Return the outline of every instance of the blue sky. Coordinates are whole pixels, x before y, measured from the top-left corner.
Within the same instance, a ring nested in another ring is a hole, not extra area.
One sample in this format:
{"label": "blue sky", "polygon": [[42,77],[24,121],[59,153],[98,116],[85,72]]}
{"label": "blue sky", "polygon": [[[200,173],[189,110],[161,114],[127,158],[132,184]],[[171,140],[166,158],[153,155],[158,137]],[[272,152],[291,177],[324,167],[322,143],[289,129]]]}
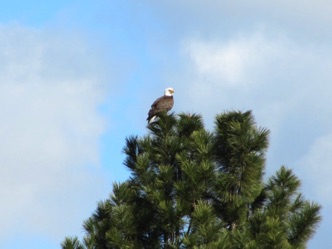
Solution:
{"label": "blue sky", "polygon": [[331,179],[332,139],[332,31],[332,6],[327,0],[315,1],[235,1],[211,0],[203,1],[193,0],[91,1],[1,1],[0,17],[0,113],[3,118],[1,123],[0,176],[1,217],[0,248],[59,248],[64,236],[83,235],[82,223],[95,210],[97,202],[109,197],[113,182],[125,181],[129,174],[122,164],[124,157],[122,153],[125,136],[146,134],[146,116],[151,103],[162,94],[165,88],[171,86],[176,90],[174,112],[193,112],[202,114],[207,127],[212,130],[214,115],[227,110],[252,110],[259,125],[269,128],[271,132],[270,148],[267,155],[266,176],[272,175],[282,164],[292,168],[302,181],[302,190],[307,198],[319,202],[323,207],[323,220],[315,236],[309,243],[309,248],[330,248],[332,243],[330,232],[332,221]]}

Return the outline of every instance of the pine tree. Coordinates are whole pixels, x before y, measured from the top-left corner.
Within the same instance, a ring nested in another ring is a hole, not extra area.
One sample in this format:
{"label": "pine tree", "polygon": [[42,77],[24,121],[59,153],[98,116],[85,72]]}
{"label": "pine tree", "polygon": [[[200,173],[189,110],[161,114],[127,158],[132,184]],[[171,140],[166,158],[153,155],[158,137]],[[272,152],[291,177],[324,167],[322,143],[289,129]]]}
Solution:
{"label": "pine tree", "polygon": [[251,112],[233,112],[220,113],[216,118],[214,131],[210,132],[205,129],[201,117],[197,115],[186,114],[174,115],[161,114],[158,121],[148,126],[149,134],[142,138],[132,136],[127,138],[124,150],[126,157],[124,164],[131,172],[131,176],[126,182],[113,184],[113,192],[109,199],[100,202],[94,214],[84,222],[85,236],[82,243],[76,238],[66,238],[62,244],[62,249],[151,248],[198,248],[202,249],[225,248],[305,248],[308,241],[313,235],[320,220],[320,207],[317,203],[306,201],[300,192],[300,181],[290,170],[283,166],[264,183],[265,154],[268,147],[269,133],[267,129],[257,127]]}

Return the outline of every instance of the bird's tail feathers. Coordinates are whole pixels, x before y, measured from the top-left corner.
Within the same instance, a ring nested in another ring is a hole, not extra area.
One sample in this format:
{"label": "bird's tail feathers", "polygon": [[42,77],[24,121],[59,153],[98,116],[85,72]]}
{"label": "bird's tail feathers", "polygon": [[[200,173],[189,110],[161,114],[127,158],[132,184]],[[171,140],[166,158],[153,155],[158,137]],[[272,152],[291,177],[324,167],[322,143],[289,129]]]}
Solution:
{"label": "bird's tail feathers", "polygon": [[148,122],[148,124],[150,124],[154,122],[156,118],[156,116],[153,116]]}

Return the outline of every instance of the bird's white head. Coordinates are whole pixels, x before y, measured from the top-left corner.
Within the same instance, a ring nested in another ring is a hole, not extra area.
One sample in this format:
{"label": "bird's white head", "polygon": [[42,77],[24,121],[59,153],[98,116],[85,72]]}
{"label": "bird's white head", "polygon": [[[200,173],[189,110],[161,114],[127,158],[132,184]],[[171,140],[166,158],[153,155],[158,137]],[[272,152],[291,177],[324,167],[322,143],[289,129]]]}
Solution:
{"label": "bird's white head", "polygon": [[167,96],[173,96],[174,92],[175,92],[173,88],[166,88],[164,92],[164,95]]}

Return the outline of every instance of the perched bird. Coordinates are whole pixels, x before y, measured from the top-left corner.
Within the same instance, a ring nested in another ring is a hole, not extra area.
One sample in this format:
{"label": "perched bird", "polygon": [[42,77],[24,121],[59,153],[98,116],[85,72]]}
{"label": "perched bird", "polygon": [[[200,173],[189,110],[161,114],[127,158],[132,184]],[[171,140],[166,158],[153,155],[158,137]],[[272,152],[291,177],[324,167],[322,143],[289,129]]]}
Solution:
{"label": "perched bird", "polygon": [[164,92],[164,95],[155,100],[151,106],[151,108],[149,111],[147,120],[149,124],[153,122],[155,120],[156,116],[157,113],[165,111],[166,112],[167,112],[173,108],[174,102],[173,95],[175,91],[174,92],[173,88],[166,88]]}

